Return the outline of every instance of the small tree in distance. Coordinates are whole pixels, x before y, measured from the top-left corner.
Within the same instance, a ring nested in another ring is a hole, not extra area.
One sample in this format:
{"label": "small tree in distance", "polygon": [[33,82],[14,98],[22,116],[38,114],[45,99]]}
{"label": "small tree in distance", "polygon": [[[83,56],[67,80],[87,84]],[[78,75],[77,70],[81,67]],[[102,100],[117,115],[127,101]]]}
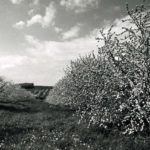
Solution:
{"label": "small tree in distance", "polygon": [[23,89],[18,85],[16,85],[8,81],[6,81],[2,78],[0,76],[0,103],[7,102],[11,102],[26,101],[35,99],[33,94],[29,92],[24,89]]}

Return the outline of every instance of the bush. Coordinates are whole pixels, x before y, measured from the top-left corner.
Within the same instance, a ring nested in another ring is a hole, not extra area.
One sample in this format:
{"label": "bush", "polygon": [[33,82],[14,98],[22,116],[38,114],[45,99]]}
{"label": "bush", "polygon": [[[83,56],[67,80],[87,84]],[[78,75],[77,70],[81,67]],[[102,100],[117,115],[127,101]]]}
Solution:
{"label": "bush", "polygon": [[33,94],[32,94],[24,89],[23,90],[20,86],[16,85],[13,85],[15,84],[6,81],[1,78],[0,81],[0,102],[9,101],[14,101],[12,102],[18,101],[22,101],[34,99],[34,98]]}
{"label": "bush", "polygon": [[113,27],[110,28],[107,33],[103,30],[100,30],[101,38],[97,38],[98,42],[102,40],[104,42],[104,46],[98,49],[98,54],[91,53],[85,57],[81,57],[75,61],[72,61],[70,67],[68,67],[66,71],[66,75],[56,86],[50,93],[49,100],[54,102],[68,104],[72,106],[78,107],[78,113],[82,120],[89,122],[89,126],[92,125],[97,125],[106,128],[114,126],[121,130],[125,134],[133,134],[141,132],[148,133],[150,129],[149,127],[150,123],[150,49],[149,38],[150,34],[149,27],[150,12],[146,8],[144,5],[138,6],[133,10],[130,11],[127,4],[128,19],[122,21],[127,22],[132,26],[130,27],[124,27],[121,34],[113,33]]}

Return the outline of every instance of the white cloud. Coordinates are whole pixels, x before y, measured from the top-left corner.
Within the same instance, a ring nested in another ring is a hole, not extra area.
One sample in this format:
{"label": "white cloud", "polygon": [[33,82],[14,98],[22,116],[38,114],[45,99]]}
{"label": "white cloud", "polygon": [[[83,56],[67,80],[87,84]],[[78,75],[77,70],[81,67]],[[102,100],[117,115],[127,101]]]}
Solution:
{"label": "white cloud", "polygon": [[92,35],[93,33],[89,36],[83,37],[84,38],[79,38],[72,40],[63,42],[51,41],[40,41],[34,37],[30,35],[25,36],[25,40],[26,39],[28,43],[32,45],[33,46],[29,48],[28,51],[32,56],[36,56],[43,57],[41,56],[53,57],[53,59],[58,60],[64,60],[68,59],[75,58],[80,54],[85,54],[90,51],[96,48],[96,45],[95,36]]}
{"label": "white cloud", "polygon": [[55,32],[58,33],[62,32],[63,31],[62,28],[58,27],[54,27]]}
{"label": "white cloud", "polygon": [[0,70],[11,69],[11,68],[15,68],[15,67],[20,65],[24,63],[23,62],[26,58],[26,56],[21,56],[18,55],[14,56],[1,56],[0,59]]}
{"label": "white cloud", "polygon": [[122,36],[121,32],[122,34],[125,30],[124,31],[123,27],[127,28],[131,28],[131,27],[135,29],[136,27],[134,24],[129,21],[127,21],[131,18],[128,16],[126,16],[122,18],[118,18],[116,19],[112,22],[109,20],[105,20],[103,21],[103,25],[104,33],[108,33],[108,32],[112,25],[113,25],[113,27],[111,31],[113,33],[120,35],[120,38],[122,38],[126,35],[124,33]]}
{"label": "white cloud", "polygon": [[12,80],[16,83],[21,82],[34,82],[35,84],[48,85],[54,85],[57,81],[63,77],[66,66],[70,64],[70,60],[72,60],[76,59],[79,55],[83,56],[95,49],[97,49],[96,46],[95,35],[94,37],[93,33],[85,37],[79,38],[78,38],[71,40],[62,42],[60,41],[41,41],[33,36],[29,35],[24,36],[27,43],[27,47],[25,49],[21,49],[24,51],[24,56],[20,55],[4,56],[0,56],[0,69],[1,75],[5,76],[8,79]]}
{"label": "white cloud", "polygon": [[98,4],[100,0],[61,0],[60,3],[60,5],[65,7],[69,10],[73,10],[77,13],[85,12],[86,11],[92,8],[94,8],[98,7]]}
{"label": "white cloud", "polygon": [[28,15],[32,15],[34,13],[35,9],[31,9],[28,11]]}
{"label": "white cloud", "polygon": [[[70,64],[70,60],[72,60],[76,59],[79,55],[83,56],[87,54],[93,50],[97,50],[96,44],[97,45],[98,44],[95,39],[96,34],[97,36],[98,29],[93,30],[90,34],[84,37],[78,37],[78,32],[79,34],[80,29],[76,30],[76,32],[69,32],[73,34],[68,34],[64,33],[61,31],[62,36],[66,34],[68,36],[65,36],[69,39],[73,37],[76,39],[66,40],[62,42],[58,41],[41,41],[38,39],[30,35],[26,35],[25,38],[28,44],[28,46],[25,51],[25,56],[11,56],[5,57],[7,56],[0,57],[0,70],[3,74],[2,75],[6,76],[15,81],[16,82],[34,82],[37,84],[53,85],[54,84],[64,75],[64,68],[66,68],[66,66]],[[114,24],[116,25],[113,30],[114,32],[119,33],[122,31],[122,27],[125,26],[130,28],[131,24],[126,22],[124,23],[120,20],[125,19],[129,18],[127,16],[123,18],[114,20]],[[107,30],[110,26],[109,20],[108,22],[106,19],[105,23],[107,24],[105,26]],[[72,30],[70,28],[70,30],[68,32]]]}
{"label": "white cloud", "polygon": [[28,43],[31,43],[29,44],[36,46],[34,45],[39,46],[39,41],[37,39],[30,35],[26,35],[25,38]]}
{"label": "white cloud", "polygon": [[38,14],[36,14],[36,15],[31,18],[31,19],[27,21],[27,26],[30,26],[37,23],[42,24],[42,20],[43,20],[42,16]]}
{"label": "white cloud", "polygon": [[24,0],[9,0],[14,4],[19,4]]}
{"label": "white cloud", "polygon": [[13,25],[14,28],[19,29],[23,29],[25,25],[25,22],[21,21],[20,21]]}
{"label": "white cloud", "polygon": [[[14,4],[19,4],[25,0],[9,0]],[[38,5],[39,4],[39,0],[32,0],[32,5]]]}
{"label": "white cloud", "polygon": [[[70,60],[73,60],[80,56],[79,55],[83,56],[95,49],[97,49],[96,45],[95,36],[94,37],[92,33],[91,35],[85,37],[79,38],[73,40],[61,42],[57,41],[40,41],[34,37],[30,35],[25,36],[25,38],[30,45],[26,50],[30,59],[30,65],[28,69],[32,70],[33,77],[32,78],[33,81],[38,82],[41,80],[45,85],[48,80],[50,84],[53,84],[57,82],[64,74],[64,70],[66,66],[70,64]],[[33,72],[34,70],[35,74]],[[31,76],[30,79],[31,81]]]}
{"label": "white cloud", "polygon": [[95,36],[92,34],[85,37],[84,37],[62,42],[60,41],[41,41],[33,36],[29,35],[24,36],[27,43],[27,47],[25,49],[21,49],[24,51],[23,57],[22,55],[15,55],[8,56],[6,55],[0,56],[0,69],[1,75],[5,76],[8,79],[12,80],[16,83],[21,82],[34,82],[35,84],[48,85],[54,85],[57,81],[63,77],[66,66],[70,64],[70,60],[72,60],[76,59],[79,55],[83,56],[95,49],[96,49],[96,45]]}
{"label": "white cloud", "polygon": [[135,24],[134,24],[129,21],[124,21],[122,20],[127,20],[131,18],[128,16],[126,16],[120,19],[116,19],[113,24],[114,24],[114,27],[112,31],[118,34],[122,33],[124,31],[123,28],[123,27],[130,28],[131,27],[135,29],[136,28]]}
{"label": "white cloud", "polygon": [[32,4],[34,5],[38,5],[39,4],[39,0],[33,0]]}
{"label": "white cloud", "polygon": [[37,14],[31,18],[31,19],[27,21],[27,26],[29,27],[33,25],[38,23],[39,24],[44,28],[48,27],[50,25],[54,25],[54,20],[56,12],[56,10],[54,6],[54,4],[52,1],[48,7],[47,7],[45,11],[45,15],[43,16],[42,16],[39,14]]}
{"label": "white cloud", "polygon": [[120,9],[120,6],[115,6],[113,9],[116,11],[120,11],[121,7]]}
{"label": "white cloud", "polygon": [[77,25],[71,28],[71,29],[66,32],[62,33],[62,37],[64,40],[68,40],[69,39],[78,37],[79,35],[81,25]]}

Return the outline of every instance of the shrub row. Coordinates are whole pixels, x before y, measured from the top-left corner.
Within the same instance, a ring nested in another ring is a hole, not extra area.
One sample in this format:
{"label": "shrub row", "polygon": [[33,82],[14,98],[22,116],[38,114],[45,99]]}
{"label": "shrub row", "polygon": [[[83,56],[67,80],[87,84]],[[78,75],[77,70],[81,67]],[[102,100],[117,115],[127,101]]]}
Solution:
{"label": "shrub row", "polygon": [[34,99],[34,96],[29,92],[24,89],[23,89],[18,85],[14,85],[13,83],[9,82],[6,81],[1,78],[0,79],[0,102],[4,102],[11,101],[15,102],[19,101],[23,101],[30,100]]}
{"label": "shrub row", "polygon": [[150,38],[149,25],[150,13],[144,5],[138,6],[133,10],[130,11],[127,4],[127,10],[128,16],[126,20],[123,20],[123,23],[127,21],[130,26],[128,27],[124,27],[121,34],[113,33],[113,27],[110,28],[106,34],[106,30],[100,30],[100,36],[97,38],[98,42],[103,41],[104,46],[98,48],[98,54],[92,53],[84,57],[81,57],[75,61],[72,61],[70,65],[66,70],[66,74],[64,78],[57,83],[55,87],[50,93],[48,100],[51,103],[61,103],[75,107],[78,107],[78,114],[80,115],[81,121],[83,120],[88,122],[89,126],[94,124],[106,128],[114,126],[121,130],[125,134],[133,134],[141,132],[144,133],[149,133],[150,129],[150,71]]}

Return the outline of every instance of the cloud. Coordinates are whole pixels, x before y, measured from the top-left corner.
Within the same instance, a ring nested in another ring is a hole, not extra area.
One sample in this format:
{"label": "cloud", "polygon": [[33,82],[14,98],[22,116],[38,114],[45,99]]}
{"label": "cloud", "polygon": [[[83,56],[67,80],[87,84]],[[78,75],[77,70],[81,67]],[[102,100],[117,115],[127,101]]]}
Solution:
{"label": "cloud", "polygon": [[136,24],[134,24],[129,21],[122,21],[124,20],[128,20],[131,18],[128,16],[126,16],[120,19],[115,19],[114,23],[113,21],[114,26],[113,31],[114,32],[118,34],[122,33],[124,31],[123,28],[123,27],[130,28],[131,28],[131,27],[135,29],[136,28],[138,28],[134,25]]}
{"label": "cloud", "polygon": [[77,24],[79,25],[74,26],[69,30],[66,32],[62,33],[62,36],[63,40],[66,40],[78,37],[79,36],[80,28],[81,25]]}
{"label": "cloud", "polygon": [[41,56],[48,57],[52,57],[52,59],[59,60],[64,60],[72,58],[76,58],[80,54],[85,54],[90,51],[91,51],[96,48],[96,45],[95,36],[91,35],[85,37],[79,38],[77,38],[73,40],[63,42],[53,41],[40,41],[34,37],[30,35],[26,35],[25,38],[27,41],[31,46],[28,50],[28,51],[32,56],[36,56],[43,57]]}
{"label": "cloud", "polygon": [[68,10],[73,10],[76,12],[74,13],[79,13],[84,12],[92,8],[96,8],[97,7],[100,0],[61,0],[60,3],[61,6],[63,6]]}
{"label": "cloud", "polygon": [[36,15],[31,18],[31,19],[27,21],[27,26],[30,26],[37,23],[41,24],[43,27],[42,23],[44,23],[42,21],[43,19],[41,15],[37,14]]}
{"label": "cloud", "polygon": [[14,28],[19,29],[23,29],[25,25],[25,22],[21,21],[20,21],[13,25]]}
{"label": "cloud", "polygon": [[[32,70],[32,76],[33,74],[32,80],[39,84],[40,80],[44,83],[41,84],[46,84],[49,80],[49,84],[55,84],[64,74],[64,69],[65,69],[67,65],[69,65],[71,60],[74,60],[80,56],[83,56],[95,49],[96,50],[97,49],[96,44],[95,37],[93,33],[85,37],[73,39],[73,40],[61,42],[59,41],[41,41],[34,37],[30,35],[26,35],[25,38],[28,43],[29,43],[29,47],[25,50],[28,55],[30,64],[27,72],[29,72],[29,70]],[[31,82],[31,76],[30,78],[29,82],[30,80]],[[26,65],[24,64],[24,66],[28,66]]]}
{"label": "cloud", "polygon": [[[14,4],[19,4],[25,0],[9,0]],[[38,5],[39,4],[39,0],[32,0],[32,5]]]}
{"label": "cloud", "polygon": [[39,4],[39,0],[33,0],[32,4],[34,5],[38,5]]}
{"label": "cloud", "polygon": [[121,7],[120,9],[120,6],[115,6],[113,9],[116,11],[120,11]]}
{"label": "cloud", "polygon": [[23,1],[25,0],[9,0],[14,4],[19,4]]}
{"label": "cloud", "polygon": [[37,39],[30,35],[26,35],[25,38],[26,41],[32,45],[33,45],[36,46],[34,45],[39,46],[39,41]]}
{"label": "cloud", "polygon": [[15,56],[1,56],[0,59],[0,70],[4,70],[14,68],[17,66],[19,66],[23,64],[23,61],[28,57],[24,56],[21,56],[17,55]]}
{"label": "cloud", "polygon": [[[70,64],[70,60],[74,60],[79,57],[79,55],[83,56],[95,49],[97,53],[97,42],[94,38],[99,35],[98,33],[98,29],[94,29],[90,34],[84,37],[78,37],[81,25],[76,25],[66,32],[63,32],[61,28],[60,30],[58,27],[58,32],[67,40],[61,41],[41,41],[35,37],[31,35],[26,35],[25,38],[27,45],[26,49],[22,49],[24,50],[24,55],[26,56],[1,56],[0,59],[0,72],[2,72],[4,76],[6,76],[16,82],[34,82],[37,84],[50,85],[54,85],[57,81],[63,77],[64,73],[64,69]],[[114,32],[118,33],[122,32],[122,28],[123,26],[127,27],[131,27],[131,24],[127,22],[123,22],[120,20],[124,19],[128,19],[128,16],[125,17],[120,19],[116,19],[114,22],[115,26],[113,30]],[[109,29],[110,25],[109,19],[104,21],[106,29]],[[101,46],[104,43],[100,43]]]}
{"label": "cloud", "polygon": [[55,26],[54,29],[56,33],[59,33],[63,31],[63,29],[59,27]]}
{"label": "cloud", "polygon": [[27,44],[26,48],[22,49],[22,51],[24,51],[23,55],[19,54],[21,55],[16,54],[9,56],[6,55],[0,56],[0,73],[1,71],[3,76],[7,77],[7,79],[12,80],[16,83],[25,82],[34,82],[35,84],[48,85],[53,85],[60,79],[64,76],[64,69],[69,65],[71,60],[75,60],[79,55],[83,56],[95,49],[97,49],[96,44],[95,37],[92,32],[91,34],[84,37],[63,41],[50,41],[48,40],[42,41],[31,35],[26,35],[25,38]]}
{"label": "cloud", "polygon": [[33,14],[35,10],[36,9],[30,9],[28,12],[28,14],[29,16]]}
{"label": "cloud", "polygon": [[111,32],[119,35],[120,34],[121,34],[120,37],[124,37],[123,36],[121,33],[122,33],[126,30],[123,29],[123,27],[127,28],[131,28],[135,29],[136,27],[136,26],[128,20],[132,19],[127,15],[127,16],[122,17],[124,18],[119,18],[115,19],[112,23],[110,20],[104,20],[103,22],[103,26],[102,24],[105,33],[109,32],[108,31],[111,27],[113,24],[113,27],[111,31]]}
{"label": "cloud", "polygon": [[1,75],[5,77],[7,80],[11,80],[15,82],[15,83],[24,82],[28,82],[28,81],[30,82],[35,81],[34,78],[35,77],[37,76],[31,71],[34,67],[34,60],[31,58],[27,56],[19,55],[9,55],[7,56],[3,55],[5,56],[0,56],[0,72],[2,72],[2,74]]}
{"label": "cloud", "polygon": [[48,7],[47,7],[45,11],[45,15],[43,16],[42,16],[39,14],[37,14],[31,18],[31,19],[27,21],[27,26],[29,27],[35,24],[39,24],[44,28],[48,27],[50,25],[54,25],[54,20],[56,12],[56,10],[54,6],[54,4],[52,1]]}

